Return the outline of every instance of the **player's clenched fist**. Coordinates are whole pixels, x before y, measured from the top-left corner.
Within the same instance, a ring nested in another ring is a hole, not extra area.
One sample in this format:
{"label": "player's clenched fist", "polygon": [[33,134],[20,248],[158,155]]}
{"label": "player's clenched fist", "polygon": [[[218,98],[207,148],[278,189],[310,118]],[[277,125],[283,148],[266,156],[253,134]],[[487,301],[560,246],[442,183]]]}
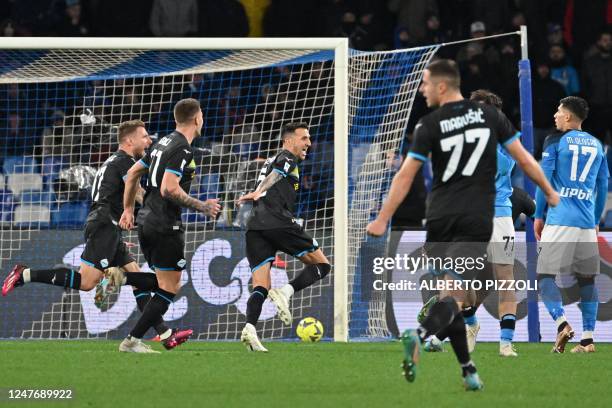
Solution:
{"label": "player's clenched fist", "polygon": [[134,228],[134,214],[132,211],[124,210],[122,214],[119,222],[119,226],[123,229],[126,230],[130,230]]}
{"label": "player's clenched fist", "polygon": [[378,237],[383,236],[387,229],[387,223],[383,221],[382,221],[377,218],[373,221],[369,223],[366,229],[367,234],[373,236]]}
{"label": "player's clenched fist", "polygon": [[216,217],[216,215],[220,212],[222,207],[219,203],[219,199],[209,199],[205,201],[204,200],[202,207],[201,212],[211,217]]}

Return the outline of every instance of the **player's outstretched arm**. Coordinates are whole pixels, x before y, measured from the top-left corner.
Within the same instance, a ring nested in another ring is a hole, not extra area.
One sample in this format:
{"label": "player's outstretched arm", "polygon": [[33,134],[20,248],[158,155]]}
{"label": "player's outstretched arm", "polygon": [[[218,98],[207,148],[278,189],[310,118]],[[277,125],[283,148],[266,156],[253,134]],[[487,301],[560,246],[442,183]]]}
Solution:
{"label": "player's outstretched arm", "polygon": [[419,160],[409,156],[404,162],[398,172],[394,177],[390,188],[388,196],[383,205],[376,219],[367,226],[366,231],[369,235],[376,236],[382,236],[385,232],[389,221],[410,190],[416,174],[421,167],[423,163]]}
{"label": "player's outstretched arm", "polygon": [[255,191],[246,194],[242,196],[237,200],[237,204],[241,205],[248,201],[257,201],[267,191],[275,184],[283,178],[283,175],[273,170],[259,185]]}
{"label": "player's outstretched arm", "polygon": [[181,188],[179,183],[180,177],[170,172],[165,172],[162,181],[160,192],[163,197],[172,201],[182,207],[190,208],[196,211],[201,212],[208,216],[215,217],[221,209],[221,206],[218,199],[209,199],[205,201],[202,201],[190,196]]}
{"label": "player's outstretched arm", "polygon": [[525,149],[519,140],[517,139],[505,146],[505,147],[528,177],[534,181],[542,190],[549,205],[555,207],[559,202],[559,196],[550,183],[538,163]]}
{"label": "player's outstretched arm", "polygon": [[148,169],[139,161],[132,166],[128,171],[126,176],[123,200],[124,210],[119,222],[120,227],[126,230],[131,230],[134,226],[134,214],[135,202],[137,194],[141,188],[139,183],[141,176],[147,173]]}

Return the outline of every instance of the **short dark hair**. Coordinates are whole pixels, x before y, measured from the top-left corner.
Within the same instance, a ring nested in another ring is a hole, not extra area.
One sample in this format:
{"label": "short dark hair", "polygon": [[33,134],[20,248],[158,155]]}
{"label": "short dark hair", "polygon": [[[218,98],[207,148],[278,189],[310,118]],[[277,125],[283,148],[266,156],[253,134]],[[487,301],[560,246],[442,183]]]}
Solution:
{"label": "short dark hair", "polygon": [[174,108],[174,117],[176,122],[180,124],[186,123],[193,119],[197,114],[200,109],[200,105],[199,101],[193,98],[187,98],[181,100],[177,102]]}
{"label": "short dark hair", "polygon": [[575,96],[569,96],[560,100],[560,105],[571,112],[573,114],[582,122],[588,117],[589,109],[588,103],[585,99]]}
{"label": "short dark hair", "polygon": [[456,89],[460,88],[461,81],[459,69],[457,64],[455,61],[448,59],[441,59],[433,62],[428,65],[426,69],[429,71],[432,77],[440,78],[444,78],[448,85]]}
{"label": "short dark hair", "polygon": [[284,125],[281,132],[281,138],[283,141],[290,135],[294,133],[298,129],[304,129],[308,130],[308,124],[305,122],[292,122]]}
{"label": "short dark hair", "polygon": [[479,89],[472,92],[470,96],[470,100],[481,102],[485,104],[493,106],[500,110],[502,109],[503,103],[502,99],[496,94],[488,90],[484,89]]}
{"label": "short dark hair", "polygon": [[140,127],[145,127],[145,123],[141,120],[129,120],[121,123],[118,127],[117,140],[120,145],[124,141],[126,137]]}

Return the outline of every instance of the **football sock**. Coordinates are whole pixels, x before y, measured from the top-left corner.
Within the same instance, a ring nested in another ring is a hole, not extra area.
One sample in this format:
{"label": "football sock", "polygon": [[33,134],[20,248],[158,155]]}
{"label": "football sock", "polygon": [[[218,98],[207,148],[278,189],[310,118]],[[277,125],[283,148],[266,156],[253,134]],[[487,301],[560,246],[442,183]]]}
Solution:
{"label": "football sock", "polygon": [[562,303],[562,299],[560,291],[555,282],[555,276],[553,275],[542,274],[538,276],[539,282],[539,289],[544,303],[551,317],[556,321],[564,315],[564,309]]}
{"label": "football sock", "polygon": [[126,272],[123,284],[126,285],[130,285],[142,290],[151,291],[156,291],[158,288],[158,283],[156,275],[152,273],[138,272]]}
{"label": "football sock", "polygon": [[578,283],[580,290],[580,296],[581,300],[580,304],[580,308],[582,316],[583,326],[583,332],[594,332],[598,309],[598,292],[597,288],[594,284],[594,280],[593,276],[588,278],[577,278]]}
{"label": "football sock", "polygon": [[468,306],[462,310],[462,313],[464,320],[466,324],[472,326],[476,324],[478,322],[475,314],[477,310],[477,308],[473,306]]}
{"label": "football sock", "polygon": [[458,361],[462,368],[463,377],[468,374],[477,372],[475,366],[471,360],[468,349],[466,334],[465,322],[461,313],[457,313],[451,324],[450,323],[448,332],[451,344]]}
{"label": "football sock", "polygon": [[448,296],[432,305],[427,316],[419,328],[417,328],[417,332],[422,342],[428,337],[439,332],[450,324],[452,323],[455,315],[460,314],[458,307],[455,301],[452,297]]}
{"label": "football sock", "polygon": [[155,294],[146,305],[140,318],[130,333],[131,336],[135,338],[142,339],[147,330],[159,321],[167,311],[169,306],[173,301],[175,294],[164,290],[160,288],[155,293]]}
{"label": "football sock", "polygon": [[559,334],[568,324],[566,320],[565,316],[560,316],[559,318],[555,320],[555,322],[557,325],[557,330]]}
{"label": "football sock", "polygon": [[263,304],[268,295],[268,291],[265,287],[257,286],[253,290],[247,302],[246,319],[247,323],[249,323],[255,326],[260,316],[262,309]]}
{"label": "football sock", "polygon": [[63,267],[55,269],[41,270],[36,270],[26,269],[23,274],[24,282],[35,282],[49,284],[62,287],[76,289],[80,289],[81,279],[81,275],[76,271]]}
{"label": "football sock", "polygon": [[581,341],[580,339],[580,343],[582,346],[586,346],[594,343],[593,336],[593,332],[591,331],[583,331]]}
{"label": "football sock", "polygon": [[331,265],[327,263],[322,263],[318,264],[312,264],[306,265],[299,275],[293,280],[289,283],[293,288],[295,292],[296,292],[314,284],[315,282],[324,278],[328,275],[331,270]]}
{"label": "football sock", "polygon": [[512,343],[515,330],[516,315],[512,314],[504,314],[500,320],[500,344],[507,344]]}
{"label": "football sock", "polygon": [[[151,295],[149,291],[139,289],[135,289],[133,292],[136,300],[139,311],[143,313],[145,308],[147,304],[151,299]],[[160,335],[167,332],[169,329],[164,322],[162,317],[157,322],[153,324],[155,331]]]}

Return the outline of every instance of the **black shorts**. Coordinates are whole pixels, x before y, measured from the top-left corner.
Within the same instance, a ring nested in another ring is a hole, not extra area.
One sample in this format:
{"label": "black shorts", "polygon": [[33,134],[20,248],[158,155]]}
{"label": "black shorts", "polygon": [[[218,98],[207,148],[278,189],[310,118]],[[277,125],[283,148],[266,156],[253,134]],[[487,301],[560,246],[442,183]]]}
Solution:
{"label": "black shorts", "polygon": [[303,229],[296,225],[295,227],[290,227],[278,229],[264,230],[248,230],[246,233],[246,248],[247,258],[252,272],[269,262],[274,261],[277,251],[281,251],[289,255],[296,257],[300,257],[308,253],[316,251],[319,247],[318,242],[307,233]]}
{"label": "black shorts", "polygon": [[450,258],[455,266],[454,270],[447,270],[454,278],[464,280],[472,280],[480,273],[487,262],[487,249],[493,229],[493,216],[483,215],[456,215],[427,221],[427,235],[425,247],[425,251],[428,257],[443,258]]}
{"label": "black shorts", "polygon": [[86,244],[83,252],[81,256],[81,261],[86,264],[92,266],[101,271],[109,267],[123,266],[135,261],[129,252],[122,238],[122,233],[119,227],[109,222],[90,221],[86,224],[84,233]]}
{"label": "black shorts", "polygon": [[161,232],[144,224],[138,226],[138,236],[141,249],[146,260],[150,268],[154,270],[180,271],[185,269],[186,263],[184,252],[184,232],[181,230],[173,230]]}

